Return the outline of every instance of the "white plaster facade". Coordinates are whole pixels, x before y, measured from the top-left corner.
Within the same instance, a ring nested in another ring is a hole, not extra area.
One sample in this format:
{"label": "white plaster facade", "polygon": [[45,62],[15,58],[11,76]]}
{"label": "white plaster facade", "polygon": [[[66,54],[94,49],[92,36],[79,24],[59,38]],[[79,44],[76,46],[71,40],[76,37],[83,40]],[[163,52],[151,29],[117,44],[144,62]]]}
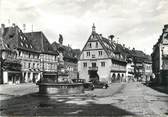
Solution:
{"label": "white plaster facade", "polygon": [[[97,71],[98,76],[100,81],[105,81],[112,82],[112,76],[116,75],[117,76],[121,76],[119,77],[125,79],[126,69],[126,61],[123,60],[123,56],[121,55],[115,54],[111,49],[110,52],[106,49],[112,48],[108,46],[113,46],[113,41],[112,44],[109,40],[105,39],[105,40],[109,42],[111,44],[105,44],[107,43],[103,42],[104,37],[103,37],[95,32],[94,25],[92,28],[92,33],[90,36],[83,49],[79,60],[78,63],[78,67],[79,77],[80,79],[84,79],[87,81],[91,80],[90,79],[90,75],[89,72],[90,70],[94,71],[93,70]],[[112,58],[114,57],[115,59]]]}

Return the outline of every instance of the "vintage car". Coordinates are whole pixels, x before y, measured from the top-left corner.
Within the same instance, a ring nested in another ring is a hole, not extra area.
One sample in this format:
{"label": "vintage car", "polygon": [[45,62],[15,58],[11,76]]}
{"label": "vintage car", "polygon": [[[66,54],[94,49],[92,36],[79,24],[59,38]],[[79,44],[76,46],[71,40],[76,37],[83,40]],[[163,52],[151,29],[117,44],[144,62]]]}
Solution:
{"label": "vintage car", "polygon": [[82,85],[84,85],[85,90],[94,90],[94,86],[92,82],[86,82]]}
{"label": "vintage car", "polygon": [[106,82],[102,82],[97,80],[95,81],[89,81],[93,83],[95,89],[96,88],[102,88],[107,89],[108,88],[108,84]]}
{"label": "vintage car", "polygon": [[92,82],[87,82],[83,79],[73,79],[71,80],[75,83],[83,83],[84,89],[87,90],[94,90],[94,86]]}

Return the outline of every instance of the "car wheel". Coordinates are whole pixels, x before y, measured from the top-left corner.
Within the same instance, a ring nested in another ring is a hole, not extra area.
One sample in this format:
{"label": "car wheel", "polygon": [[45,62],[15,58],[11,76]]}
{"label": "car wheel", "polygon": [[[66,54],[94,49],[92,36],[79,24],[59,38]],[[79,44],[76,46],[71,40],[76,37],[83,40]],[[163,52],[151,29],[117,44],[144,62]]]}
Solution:
{"label": "car wheel", "polygon": [[91,90],[94,90],[94,87],[92,87]]}
{"label": "car wheel", "polygon": [[102,87],[105,89],[108,87],[104,86]]}

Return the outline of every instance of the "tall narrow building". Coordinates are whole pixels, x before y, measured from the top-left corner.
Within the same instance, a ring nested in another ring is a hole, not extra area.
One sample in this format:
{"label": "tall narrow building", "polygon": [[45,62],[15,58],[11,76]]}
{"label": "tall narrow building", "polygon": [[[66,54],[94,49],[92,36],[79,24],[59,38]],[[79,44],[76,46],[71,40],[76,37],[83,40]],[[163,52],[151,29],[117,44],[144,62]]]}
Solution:
{"label": "tall narrow building", "polygon": [[158,83],[165,84],[165,85],[168,84],[168,23],[166,26],[165,24],[161,35],[157,42],[153,47],[153,53],[151,54],[152,58],[152,68],[153,72],[155,75],[157,79]]}

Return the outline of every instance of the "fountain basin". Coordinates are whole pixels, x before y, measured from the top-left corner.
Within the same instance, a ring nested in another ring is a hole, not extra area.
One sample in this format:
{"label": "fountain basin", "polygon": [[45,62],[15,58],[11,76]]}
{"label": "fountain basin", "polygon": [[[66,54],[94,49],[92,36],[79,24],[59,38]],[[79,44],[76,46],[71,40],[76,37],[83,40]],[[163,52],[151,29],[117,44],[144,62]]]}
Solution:
{"label": "fountain basin", "polygon": [[69,83],[71,84],[67,83],[57,83],[59,84],[55,83],[37,83],[37,84],[39,87],[39,93],[42,94],[48,94],[63,95],[78,94],[84,93],[84,88],[83,83]]}

